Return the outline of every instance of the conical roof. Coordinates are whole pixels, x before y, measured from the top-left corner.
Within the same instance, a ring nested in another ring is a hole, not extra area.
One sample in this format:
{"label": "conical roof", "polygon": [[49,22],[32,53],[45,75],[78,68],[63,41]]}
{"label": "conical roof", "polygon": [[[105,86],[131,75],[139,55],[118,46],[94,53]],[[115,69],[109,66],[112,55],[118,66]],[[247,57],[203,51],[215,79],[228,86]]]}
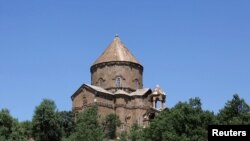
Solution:
{"label": "conical roof", "polygon": [[119,61],[123,61],[135,63],[140,64],[134,56],[130,52],[125,46],[117,35],[116,35],[112,42],[101,55],[94,63],[93,65],[95,65],[101,63],[108,62]]}

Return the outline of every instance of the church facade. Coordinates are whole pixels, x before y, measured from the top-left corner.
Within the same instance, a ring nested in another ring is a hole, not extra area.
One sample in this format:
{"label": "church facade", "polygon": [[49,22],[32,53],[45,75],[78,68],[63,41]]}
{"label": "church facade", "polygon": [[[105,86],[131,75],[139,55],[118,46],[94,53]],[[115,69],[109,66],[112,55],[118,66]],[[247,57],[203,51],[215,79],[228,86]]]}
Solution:
{"label": "church facade", "polygon": [[150,120],[153,119],[156,114],[165,108],[164,106],[166,95],[161,89],[158,85],[152,90],[149,88],[143,88],[143,66],[139,62],[124,45],[118,36],[115,36],[112,42],[90,68],[91,76],[91,84],[84,84],[71,96],[72,102],[72,110],[76,113],[84,111],[84,109],[90,106],[97,105],[98,107],[98,114],[103,118],[107,115],[111,113],[115,113],[119,118],[122,124],[117,130],[118,134],[119,133],[130,128],[134,123],[138,123],[139,125],[144,127],[147,126]]}

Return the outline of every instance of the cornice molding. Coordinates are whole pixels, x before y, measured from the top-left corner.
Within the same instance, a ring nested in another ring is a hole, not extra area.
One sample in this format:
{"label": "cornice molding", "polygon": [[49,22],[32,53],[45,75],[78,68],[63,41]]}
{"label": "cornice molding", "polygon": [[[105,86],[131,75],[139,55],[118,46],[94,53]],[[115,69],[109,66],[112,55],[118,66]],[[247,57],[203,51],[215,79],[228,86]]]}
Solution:
{"label": "cornice molding", "polygon": [[135,68],[139,68],[139,69],[142,74],[143,70],[143,66],[139,64],[131,62],[125,61],[112,61],[110,62],[105,62],[93,65],[92,67],[91,65],[90,72],[92,73],[96,71],[98,67],[99,68],[102,68],[106,66],[111,66],[118,65],[123,66],[123,65]]}

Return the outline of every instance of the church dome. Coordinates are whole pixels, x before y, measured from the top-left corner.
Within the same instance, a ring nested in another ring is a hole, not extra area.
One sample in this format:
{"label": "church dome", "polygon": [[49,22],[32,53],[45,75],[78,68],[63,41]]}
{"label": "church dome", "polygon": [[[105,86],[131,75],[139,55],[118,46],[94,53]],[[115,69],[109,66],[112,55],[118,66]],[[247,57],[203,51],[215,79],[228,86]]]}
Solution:
{"label": "church dome", "polygon": [[101,55],[94,63],[93,65],[94,65],[106,62],[114,62],[121,61],[130,62],[138,64],[141,64],[138,61],[128,49],[122,42],[118,36],[116,35],[112,42]]}
{"label": "church dome", "polygon": [[90,69],[91,73],[91,84],[97,86],[101,87],[107,90],[114,92],[118,90],[124,90],[128,92],[131,92],[142,88],[143,86],[142,78],[143,74],[143,67],[139,62],[126,47],[122,42],[118,36],[115,36],[115,37],[111,43],[94,63],[91,67]]}

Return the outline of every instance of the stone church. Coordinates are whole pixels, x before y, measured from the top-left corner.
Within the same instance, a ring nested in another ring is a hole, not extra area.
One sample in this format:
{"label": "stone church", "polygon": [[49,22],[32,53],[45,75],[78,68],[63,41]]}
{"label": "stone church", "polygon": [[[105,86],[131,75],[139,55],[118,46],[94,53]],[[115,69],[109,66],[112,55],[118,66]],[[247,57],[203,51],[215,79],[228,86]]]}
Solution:
{"label": "stone church", "polygon": [[164,109],[164,105],[166,96],[165,92],[157,85],[153,90],[143,87],[143,66],[139,62],[126,47],[122,42],[118,36],[116,36],[111,43],[101,55],[93,64],[90,69],[91,75],[91,84],[82,84],[78,90],[71,96],[72,102],[73,102],[72,107],[73,112],[77,113],[83,111],[87,107],[94,105],[98,105],[98,114],[103,118],[110,113],[114,113],[119,116],[119,118],[122,124],[117,131],[119,133],[130,128],[134,123],[138,123],[140,125],[144,127],[148,125],[149,121],[154,118],[157,113]]}

